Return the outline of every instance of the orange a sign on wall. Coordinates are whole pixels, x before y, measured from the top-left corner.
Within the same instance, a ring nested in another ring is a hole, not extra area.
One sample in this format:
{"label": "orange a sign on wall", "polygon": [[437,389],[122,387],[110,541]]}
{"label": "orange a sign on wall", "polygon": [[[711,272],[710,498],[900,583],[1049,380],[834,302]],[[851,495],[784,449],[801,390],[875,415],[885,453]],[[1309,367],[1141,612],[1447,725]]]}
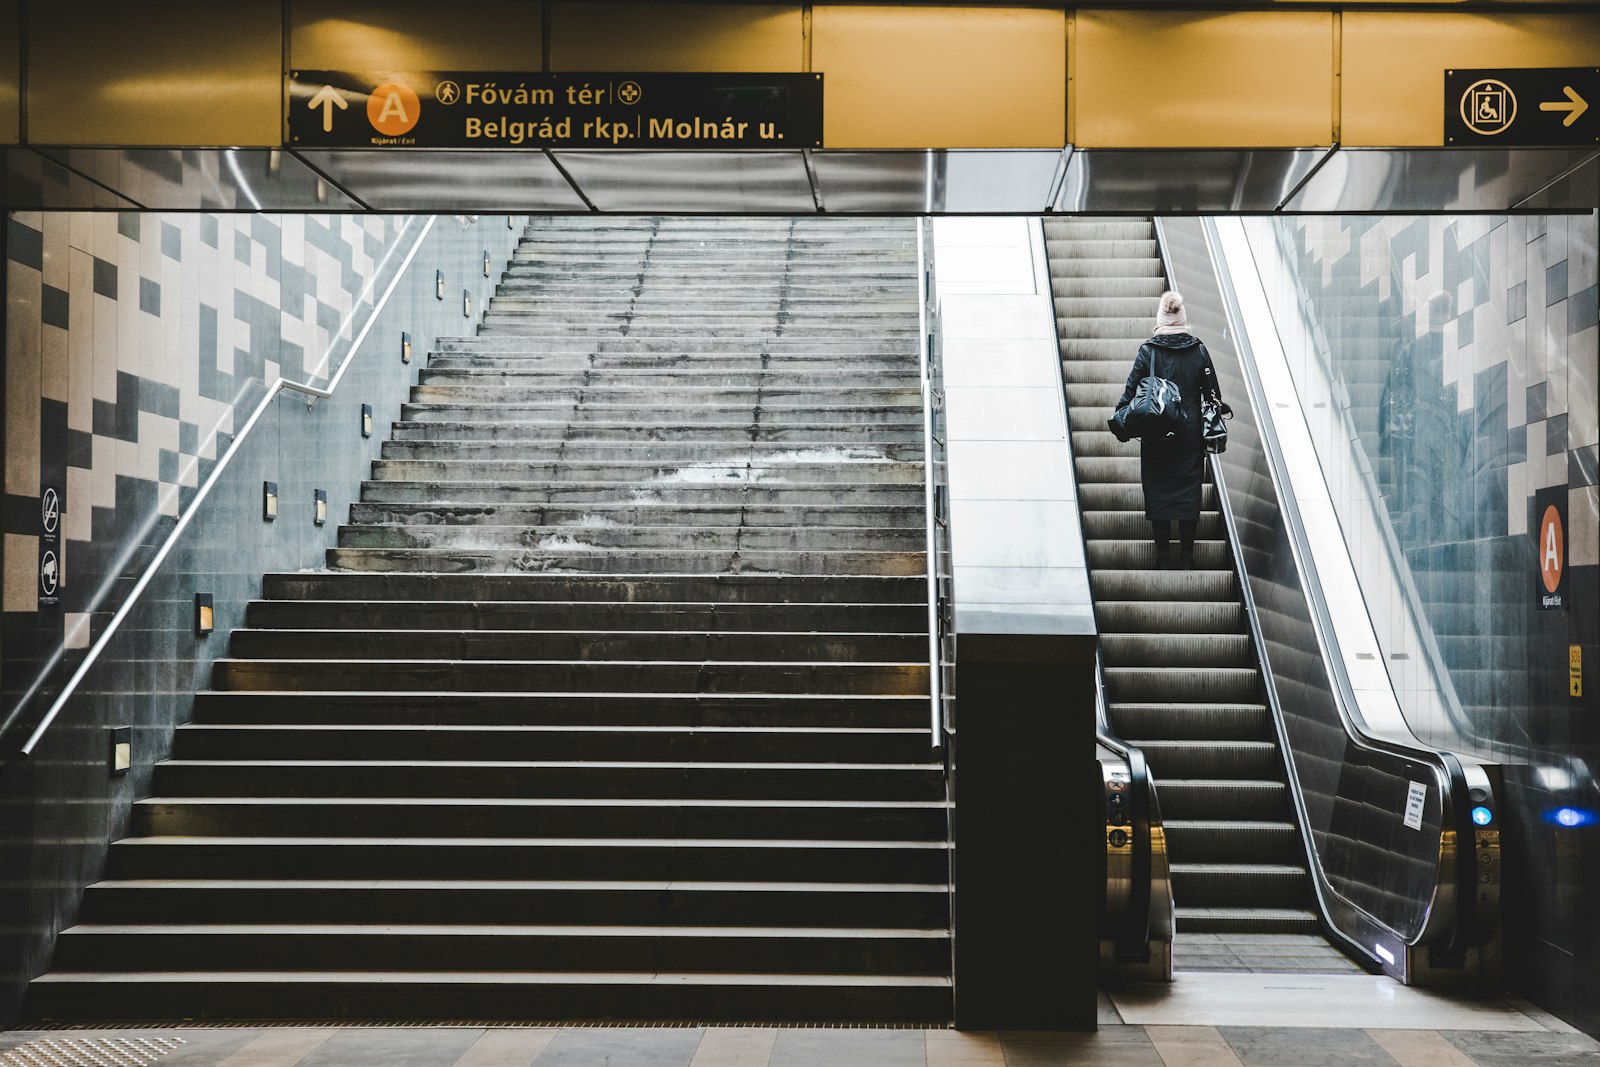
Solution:
{"label": "orange a sign on wall", "polygon": [[1566,547],[1567,487],[1561,486],[1536,492],[1534,506],[1538,583],[1535,590],[1540,610],[1567,610]]}

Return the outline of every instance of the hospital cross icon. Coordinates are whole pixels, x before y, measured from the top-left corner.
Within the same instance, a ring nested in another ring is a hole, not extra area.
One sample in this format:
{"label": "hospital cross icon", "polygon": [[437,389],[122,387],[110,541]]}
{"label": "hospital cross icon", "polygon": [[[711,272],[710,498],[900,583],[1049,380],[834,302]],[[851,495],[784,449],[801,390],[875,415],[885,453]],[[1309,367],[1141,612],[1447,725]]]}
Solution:
{"label": "hospital cross icon", "polygon": [[635,81],[625,81],[617,89],[617,99],[628,105],[637,104],[642,97],[642,89]]}

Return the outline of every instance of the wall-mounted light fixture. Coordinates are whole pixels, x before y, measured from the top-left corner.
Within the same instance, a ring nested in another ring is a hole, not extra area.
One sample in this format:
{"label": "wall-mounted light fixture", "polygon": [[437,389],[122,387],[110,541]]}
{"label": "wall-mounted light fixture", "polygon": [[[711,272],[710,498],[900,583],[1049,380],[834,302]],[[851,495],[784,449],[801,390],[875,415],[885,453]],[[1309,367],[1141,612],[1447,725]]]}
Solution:
{"label": "wall-mounted light fixture", "polygon": [[442,270],[436,270],[436,299],[443,300],[445,296],[445,278]]}
{"label": "wall-mounted light fixture", "polygon": [[194,628],[197,636],[205,636],[213,632],[215,623],[214,616],[213,595],[209,593],[195,593]]}
{"label": "wall-mounted light fixture", "polygon": [[266,480],[263,484],[263,521],[273,521],[278,516],[278,483]]}
{"label": "wall-mounted light fixture", "polygon": [[491,275],[491,258],[489,250],[484,250],[483,255],[483,276],[488,279]]}
{"label": "wall-mounted light fixture", "polygon": [[410,333],[403,331],[401,335],[401,357],[402,363],[409,364],[412,360],[412,347]]}
{"label": "wall-mounted light fixture", "polygon": [[469,290],[464,289],[462,294],[463,306],[463,317],[470,317],[472,313],[472,298]]}
{"label": "wall-mounted light fixture", "polygon": [[108,731],[110,740],[109,757],[109,768],[111,773],[118,776],[126,774],[131,769],[131,727],[115,727]]}
{"label": "wall-mounted light fixture", "polygon": [[364,438],[371,438],[373,430],[373,410],[371,404],[362,404],[360,413],[361,417],[361,436]]}
{"label": "wall-mounted light fixture", "polygon": [[322,489],[315,489],[314,494],[314,523],[318,526],[324,525],[327,520],[328,507],[326,491]]}
{"label": "wall-mounted light fixture", "polygon": [[515,216],[509,215],[506,218],[507,229],[515,229]]}

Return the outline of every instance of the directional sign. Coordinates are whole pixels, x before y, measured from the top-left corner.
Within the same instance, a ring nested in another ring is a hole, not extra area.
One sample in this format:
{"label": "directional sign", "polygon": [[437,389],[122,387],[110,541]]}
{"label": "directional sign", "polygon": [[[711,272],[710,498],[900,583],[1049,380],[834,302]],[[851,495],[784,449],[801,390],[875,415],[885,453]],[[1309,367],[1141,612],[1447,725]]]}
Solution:
{"label": "directional sign", "polygon": [[1444,111],[1444,144],[1455,147],[1539,146],[1592,146],[1600,142],[1600,68],[1522,68],[1518,69],[1452,69],[1445,72]]}
{"label": "directional sign", "polygon": [[400,73],[303,70],[292,72],[288,108],[289,144],[298,147],[377,147],[515,149],[563,148],[790,149],[822,146],[823,75],[782,73],[550,73],[449,71]]}

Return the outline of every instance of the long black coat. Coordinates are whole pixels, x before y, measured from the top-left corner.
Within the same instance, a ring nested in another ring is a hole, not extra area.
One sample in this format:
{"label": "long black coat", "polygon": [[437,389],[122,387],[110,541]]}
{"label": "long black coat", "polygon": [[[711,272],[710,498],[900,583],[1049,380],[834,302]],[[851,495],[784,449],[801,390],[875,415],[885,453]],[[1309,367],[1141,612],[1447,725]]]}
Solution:
{"label": "long black coat", "polygon": [[1118,410],[1130,403],[1139,381],[1150,373],[1153,358],[1157,376],[1169,379],[1178,386],[1186,417],[1183,429],[1171,438],[1146,438],[1141,441],[1141,480],[1145,497],[1145,515],[1148,520],[1194,520],[1199,518],[1205,450],[1201,434],[1200,396],[1205,392],[1221,400],[1211,356],[1198,339],[1187,333],[1154,336],[1140,346]]}

